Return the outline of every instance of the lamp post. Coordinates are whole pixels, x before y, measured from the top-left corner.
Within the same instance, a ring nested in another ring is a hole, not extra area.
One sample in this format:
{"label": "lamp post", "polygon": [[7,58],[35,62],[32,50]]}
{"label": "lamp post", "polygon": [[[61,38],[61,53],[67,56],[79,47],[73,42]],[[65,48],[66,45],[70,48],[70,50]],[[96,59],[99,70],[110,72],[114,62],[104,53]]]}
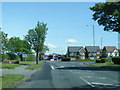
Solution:
{"label": "lamp post", "polygon": [[[95,36],[94,25],[92,25],[93,31],[93,46],[95,46]],[[88,24],[87,26],[89,26]]]}
{"label": "lamp post", "polygon": [[95,46],[95,34],[94,29],[94,25],[92,25],[93,29],[93,46]]}

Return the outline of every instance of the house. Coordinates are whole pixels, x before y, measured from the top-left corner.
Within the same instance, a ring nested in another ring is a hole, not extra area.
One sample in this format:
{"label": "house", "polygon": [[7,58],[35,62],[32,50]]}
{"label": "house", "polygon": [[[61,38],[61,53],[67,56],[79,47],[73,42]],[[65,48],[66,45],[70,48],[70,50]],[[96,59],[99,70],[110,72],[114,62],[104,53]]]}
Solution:
{"label": "house", "polygon": [[86,52],[84,48],[81,48],[79,51],[80,60],[81,59],[85,59],[85,52]]}
{"label": "house", "polygon": [[101,51],[99,46],[86,46],[85,49],[86,53],[85,51],[85,58],[89,58],[93,60],[97,58],[100,58],[101,54]]}
{"label": "house", "polygon": [[118,49],[114,46],[104,46],[102,52],[102,56],[105,57],[110,57],[119,56],[119,54]]}
{"label": "house", "polygon": [[81,46],[69,46],[67,50],[68,57],[75,58],[73,59],[79,58],[84,59],[85,57],[85,52],[84,54],[85,51],[83,47]]}

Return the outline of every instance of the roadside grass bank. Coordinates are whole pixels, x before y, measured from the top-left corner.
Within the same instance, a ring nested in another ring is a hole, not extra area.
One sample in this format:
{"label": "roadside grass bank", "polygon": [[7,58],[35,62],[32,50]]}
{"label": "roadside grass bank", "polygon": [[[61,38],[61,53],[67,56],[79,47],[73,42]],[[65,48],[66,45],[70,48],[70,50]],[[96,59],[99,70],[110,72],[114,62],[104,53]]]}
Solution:
{"label": "roadside grass bank", "polygon": [[92,66],[101,67],[113,69],[117,69],[120,70],[120,65],[116,64],[115,64],[112,62],[107,62],[105,63],[92,63],[94,64],[90,63],[84,63],[84,64]]}
{"label": "roadside grass bank", "polygon": [[24,75],[14,74],[7,74],[9,75],[4,75],[0,76],[0,78],[1,76],[0,81],[2,81],[2,88],[15,88],[15,84],[19,81],[24,78]]}
{"label": "roadside grass bank", "polygon": [[20,61],[20,63],[18,64],[9,64],[5,63],[1,63],[0,62],[1,66],[0,68],[5,69],[15,69],[15,68],[20,66],[23,65],[28,65],[33,62],[36,62],[34,61]]}
{"label": "roadside grass bank", "polygon": [[36,62],[34,61],[20,61],[20,65],[28,65],[33,62]]}
{"label": "roadside grass bank", "polygon": [[37,65],[36,63],[25,68],[25,70],[35,70],[41,67],[43,63],[43,62],[40,61]]}
{"label": "roadside grass bank", "polygon": [[86,59],[81,59],[83,60],[77,59],[79,60],[72,60],[69,62],[94,62],[94,60]]}

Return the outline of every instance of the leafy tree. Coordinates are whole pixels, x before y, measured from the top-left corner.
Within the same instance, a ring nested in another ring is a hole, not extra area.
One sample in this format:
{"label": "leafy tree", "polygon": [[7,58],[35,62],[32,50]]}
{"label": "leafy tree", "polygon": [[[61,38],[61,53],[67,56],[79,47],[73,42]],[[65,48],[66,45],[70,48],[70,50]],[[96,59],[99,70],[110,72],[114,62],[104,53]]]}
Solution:
{"label": "leafy tree", "polygon": [[104,3],[96,3],[95,6],[91,7],[90,6],[90,11],[91,9],[94,13],[93,14],[93,20],[97,21],[99,25],[100,25],[104,26],[104,30],[107,31],[112,31],[119,32],[120,34],[120,2],[108,2]]}
{"label": "leafy tree", "polygon": [[44,55],[46,52],[46,51],[50,51],[49,50],[48,46],[44,45],[42,51],[39,53]]}
{"label": "leafy tree", "polygon": [[10,56],[14,55],[13,56],[16,54],[20,56],[21,60],[24,60],[22,59],[22,55],[23,53],[30,54],[31,54],[31,48],[28,42],[24,40],[22,40],[18,37],[12,37],[8,40],[7,44],[7,48]]}
{"label": "leafy tree", "polygon": [[8,41],[7,36],[7,34],[2,31],[0,31],[0,36],[1,48],[1,53],[5,53],[7,50],[7,46],[6,45]]}
{"label": "leafy tree", "polygon": [[46,36],[48,28],[47,29],[47,24],[45,24],[42,22],[40,23],[38,22],[36,27],[33,29],[31,29],[27,32],[29,33],[25,36],[25,40],[27,40],[29,44],[30,44],[32,49],[36,52],[36,64],[38,64],[39,58],[39,53],[43,51],[44,43]]}

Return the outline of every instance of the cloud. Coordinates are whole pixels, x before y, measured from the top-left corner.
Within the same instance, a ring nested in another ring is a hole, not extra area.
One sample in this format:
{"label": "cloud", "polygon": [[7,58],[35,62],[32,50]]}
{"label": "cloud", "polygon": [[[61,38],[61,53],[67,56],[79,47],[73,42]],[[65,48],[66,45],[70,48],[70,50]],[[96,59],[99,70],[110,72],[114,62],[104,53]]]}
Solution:
{"label": "cloud", "polygon": [[50,43],[49,43],[46,45],[50,48],[56,48],[58,47]]}
{"label": "cloud", "polygon": [[116,44],[120,44],[120,41],[116,43]]}
{"label": "cloud", "polygon": [[78,41],[74,39],[69,39],[65,42],[70,43],[77,43]]}

